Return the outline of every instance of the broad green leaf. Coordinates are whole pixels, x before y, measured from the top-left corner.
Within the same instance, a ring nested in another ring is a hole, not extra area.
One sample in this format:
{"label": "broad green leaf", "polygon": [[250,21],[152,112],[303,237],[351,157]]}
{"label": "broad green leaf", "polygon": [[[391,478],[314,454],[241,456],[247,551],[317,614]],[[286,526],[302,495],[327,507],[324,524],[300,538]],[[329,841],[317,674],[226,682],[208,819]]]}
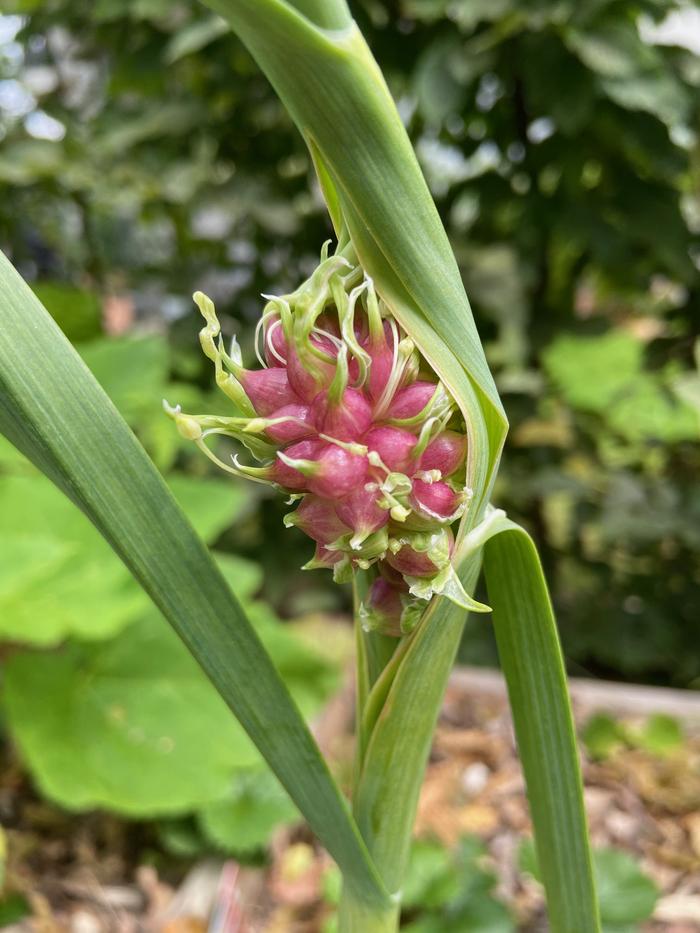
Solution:
{"label": "broad green leaf", "polygon": [[682,727],[678,719],[665,714],[655,714],[649,717],[641,730],[631,733],[632,743],[656,755],[663,756],[670,754],[682,747],[684,735]]}
{"label": "broad green leaf", "polygon": [[697,416],[691,407],[678,400],[670,391],[666,390],[653,375],[645,373],[639,377],[605,414],[607,422],[622,436],[632,441],[648,438],[661,440],[671,444],[684,440],[696,440],[700,435],[700,427]]}
{"label": "broad green leaf", "polygon": [[401,928],[414,933],[513,933],[515,925],[505,905],[495,899],[492,893],[497,879],[479,863],[485,851],[483,843],[475,837],[464,837],[454,851],[450,851],[440,844],[426,840],[416,840],[413,845],[406,878],[404,903],[411,915],[419,914],[419,919]]}
{"label": "broad green leaf", "polygon": [[228,796],[201,809],[198,815],[198,823],[207,839],[223,852],[237,854],[253,852],[266,846],[274,829],[281,824],[292,822],[298,818],[298,812],[271,773],[260,769],[237,770]]}
{"label": "broad green leaf", "polygon": [[150,461],[93,377],[22,279],[2,255],[0,259],[0,430],[81,508],[116,551],[189,648],[257,746],[315,832],[339,864],[352,888],[369,903],[386,904],[386,894],[341,794],[296,706],[237,600]]}
{"label": "broad green leaf", "polygon": [[626,746],[626,731],[616,720],[606,714],[596,714],[590,718],[581,732],[581,739],[589,755],[595,759],[604,759]]}
{"label": "broad green leaf", "polygon": [[9,725],[37,784],[46,796],[72,810],[104,807],[133,816],[152,816],[184,812],[225,796],[235,769],[260,762],[259,754],[181,643],[154,613],[114,640],[93,645],[71,645],[59,654],[19,653],[8,659],[5,674],[5,704]]}
{"label": "broad green leaf", "polygon": [[539,861],[546,892],[551,929],[556,933],[595,933],[599,928],[577,748],[562,656],[552,609],[537,552],[528,534],[516,527],[488,539],[484,549],[484,565],[500,661],[506,680],[517,740],[527,786]]}
{"label": "broad green leaf", "polygon": [[146,411],[160,405],[158,393],[162,393],[166,385],[168,362],[167,344],[160,336],[124,337],[98,340],[80,347],[79,351],[85,363],[125,419],[131,423]]}
{"label": "broad green leaf", "polygon": [[[602,933],[633,933],[639,929],[638,925],[652,915],[659,892],[654,882],[644,874],[633,857],[625,852],[609,848],[593,849],[593,865],[600,906]],[[532,841],[528,839],[521,845],[518,858],[520,869],[541,882],[542,878],[537,856]]]}
{"label": "broad green leaf", "polygon": [[168,486],[199,535],[207,542],[213,542],[222,532],[250,510],[254,504],[253,492],[250,485],[242,481],[198,478],[179,474],[168,477]]}
{"label": "broad green leaf", "polygon": [[76,342],[95,339],[101,332],[101,307],[99,299],[95,293],[74,287],[61,282],[41,281],[33,286],[33,290],[41,302],[51,308],[52,315],[62,330],[71,341]]}
{"label": "broad green leaf", "polygon": [[[115,639],[93,645],[70,645],[59,654],[18,653],[7,661],[5,698],[8,721],[37,783],[48,796],[71,809],[104,807],[134,816],[178,814],[228,797],[236,769],[262,765],[260,755],[180,640],[152,610]],[[258,629],[285,682],[308,716],[315,712],[336,681],[329,666],[264,613],[252,611],[261,617]]]}
{"label": "broad green leaf", "polygon": [[603,849],[594,852],[594,866],[604,932],[623,925],[630,925],[634,928],[638,924],[650,918],[653,912],[659,892],[654,882],[642,872],[634,858],[627,853],[611,849]]}
{"label": "broad green leaf", "polygon": [[549,346],[543,356],[544,366],[566,399],[574,408],[599,413],[616,432],[630,441],[651,438],[672,442],[696,438],[698,434],[697,418],[691,407],[685,404],[662,384],[661,378],[642,369],[643,345],[629,334],[612,331],[600,337],[561,336]]}
{"label": "broad green leaf", "polygon": [[221,553],[215,553],[216,562],[220,570],[233,591],[237,593],[242,600],[252,597],[261,587],[263,580],[262,568],[256,563],[233,555]]}
{"label": "broad green leaf", "polygon": [[641,343],[629,335],[616,331],[599,337],[586,337],[564,336],[557,338],[543,354],[544,367],[561,391],[566,401],[576,408],[598,412],[602,412],[617,399],[627,386],[637,378],[641,370],[643,349]]}
{"label": "broad green leaf", "polygon": [[[40,475],[0,477],[0,534],[4,586],[0,586],[0,635],[6,640],[48,646],[56,644],[69,635],[90,639],[103,639],[115,634],[134,620],[148,602],[142,592],[133,584],[126,568],[117,560],[109,547],[90,524],[50,482]],[[20,554],[24,562],[19,573],[12,573],[11,568]]]}
{"label": "broad green leaf", "polygon": [[[70,635],[89,640],[108,638],[136,619],[148,604],[146,597],[95,529],[48,480],[38,474],[0,477],[0,534],[3,556],[0,584],[0,636],[8,640],[46,646],[54,645]],[[201,536],[209,542],[231,523],[246,505],[246,490],[240,484],[181,476],[170,479],[171,489]],[[228,566],[227,578],[233,580],[240,575],[245,596],[259,585],[256,569],[250,570],[245,561],[223,558]],[[22,566],[16,566],[21,554]]]}
{"label": "broad green leaf", "polygon": [[455,892],[451,853],[444,845],[436,841],[418,838],[413,843],[402,891],[402,907],[409,909],[424,906],[443,906]]}

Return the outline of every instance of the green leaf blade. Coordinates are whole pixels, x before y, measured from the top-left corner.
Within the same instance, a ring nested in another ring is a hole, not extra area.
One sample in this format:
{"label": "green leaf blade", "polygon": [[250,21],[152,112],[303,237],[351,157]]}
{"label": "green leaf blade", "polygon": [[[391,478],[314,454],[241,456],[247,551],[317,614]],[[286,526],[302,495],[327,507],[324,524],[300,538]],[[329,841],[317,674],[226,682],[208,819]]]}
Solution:
{"label": "green leaf blade", "polygon": [[505,676],[534,825],[538,858],[546,891],[551,927],[554,933],[596,933],[600,929],[584,807],[579,760],[562,656],[552,609],[537,552],[531,539],[522,529],[513,528],[491,538],[484,547],[484,565],[500,660]]}

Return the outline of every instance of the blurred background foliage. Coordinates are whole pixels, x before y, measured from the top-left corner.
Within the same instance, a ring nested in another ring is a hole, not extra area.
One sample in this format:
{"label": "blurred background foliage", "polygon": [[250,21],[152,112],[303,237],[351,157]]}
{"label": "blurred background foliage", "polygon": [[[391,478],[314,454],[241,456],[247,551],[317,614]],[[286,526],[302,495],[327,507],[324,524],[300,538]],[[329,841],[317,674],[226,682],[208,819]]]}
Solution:
{"label": "blurred background foliage", "polygon": [[[541,547],[571,673],[686,687],[698,687],[700,595],[700,352],[700,168],[698,141],[700,59],[689,37],[671,38],[667,19],[684,6],[671,0],[516,0],[357,0],[353,9],[387,77],[450,235],[512,427],[494,500],[531,529]],[[252,59],[216,16],[191,0],[10,0],[0,21],[0,244],[35,289],[125,415],[246,600],[262,635],[306,713],[313,714],[337,683],[337,658],[323,656],[297,633],[311,613],[345,611],[348,594],[334,590],[327,575],[298,572],[311,548],[298,531],[282,531],[283,504],[256,486],[231,483],[183,446],[159,407],[162,396],[190,408],[225,410],[212,393],[211,371],[197,349],[198,316],[188,296],[197,287],[216,300],[227,333],[237,332],[249,359],[261,293],[287,291],[312,269],[330,229],[302,142]],[[169,843],[184,850],[204,834],[226,849],[227,825],[216,813],[244,813],[229,836],[259,847],[288,804],[261,773],[259,758],[177,642],[88,523],[7,445],[0,448],[0,635],[6,642],[5,717],[42,791],[68,807],[106,806],[131,815],[162,815]],[[460,653],[468,663],[495,663],[488,621],[473,619]]]}

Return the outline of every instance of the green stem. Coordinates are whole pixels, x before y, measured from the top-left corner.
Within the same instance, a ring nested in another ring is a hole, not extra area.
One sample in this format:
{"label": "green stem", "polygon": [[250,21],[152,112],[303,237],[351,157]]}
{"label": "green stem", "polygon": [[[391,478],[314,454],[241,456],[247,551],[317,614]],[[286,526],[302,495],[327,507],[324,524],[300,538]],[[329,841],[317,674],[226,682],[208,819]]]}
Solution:
{"label": "green stem", "polygon": [[398,904],[393,905],[383,908],[368,904],[362,900],[358,900],[348,886],[343,886],[338,915],[338,933],[397,933],[399,926],[400,908]]}

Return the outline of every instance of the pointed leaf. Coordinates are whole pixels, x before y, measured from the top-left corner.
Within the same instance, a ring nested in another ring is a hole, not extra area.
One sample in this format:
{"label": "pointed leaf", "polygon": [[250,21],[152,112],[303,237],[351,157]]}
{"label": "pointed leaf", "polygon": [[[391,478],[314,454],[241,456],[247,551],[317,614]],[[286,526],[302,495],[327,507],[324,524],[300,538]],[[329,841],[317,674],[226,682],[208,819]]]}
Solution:
{"label": "pointed leaf", "polygon": [[526,532],[516,526],[489,539],[484,547],[484,565],[500,660],[506,680],[520,754],[526,779],[540,867],[547,895],[551,928],[554,933],[595,933],[599,926],[577,748],[563,661],[550,599],[535,546]]}

